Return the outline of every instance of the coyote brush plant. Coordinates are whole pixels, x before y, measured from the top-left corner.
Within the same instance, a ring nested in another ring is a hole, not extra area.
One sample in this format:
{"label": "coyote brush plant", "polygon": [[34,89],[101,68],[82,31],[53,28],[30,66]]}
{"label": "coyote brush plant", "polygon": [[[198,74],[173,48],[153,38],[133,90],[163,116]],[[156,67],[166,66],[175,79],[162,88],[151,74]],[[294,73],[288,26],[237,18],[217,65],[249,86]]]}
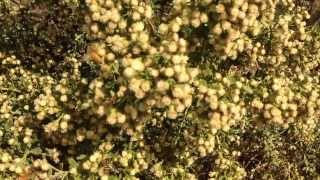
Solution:
{"label": "coyote brush plant", "polygon": [[1,0],[0,6],[0,179],[93,179],[111,180],[118,179],[190,179],[320,179],[320,133],[319,129],[320,111],[320,30],[315,20],[315,7],[310,8],[312,1],[274,0],[174,0],[170,1],[158,0],[27,0],[15,1]]}

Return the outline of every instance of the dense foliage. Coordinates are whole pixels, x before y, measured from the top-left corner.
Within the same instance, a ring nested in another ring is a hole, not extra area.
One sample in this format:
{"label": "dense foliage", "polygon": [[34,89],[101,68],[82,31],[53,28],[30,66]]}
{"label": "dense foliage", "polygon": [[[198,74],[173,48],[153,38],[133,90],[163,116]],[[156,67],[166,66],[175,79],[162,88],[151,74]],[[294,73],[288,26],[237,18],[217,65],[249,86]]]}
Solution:
{"label": "dense foliage", "polygon": [[320,177],[320,132],[319,128],[320,108],[320,32],[314,14],[316,6],[310,8],[311,2],[288,0],[103,0],[57,0],[1,0],[0,6],[0,179],[189,179],[316,179]]}

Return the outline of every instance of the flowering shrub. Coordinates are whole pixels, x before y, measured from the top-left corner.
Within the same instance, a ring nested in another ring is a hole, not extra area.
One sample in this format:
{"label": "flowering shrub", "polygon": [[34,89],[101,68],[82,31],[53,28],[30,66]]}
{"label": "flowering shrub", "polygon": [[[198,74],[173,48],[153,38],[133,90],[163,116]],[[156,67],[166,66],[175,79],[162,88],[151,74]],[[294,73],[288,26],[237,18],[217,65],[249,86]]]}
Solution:
{"label": "flowering shrub", "polygon": [[171,1],[155,0],[73,0],[55,1],[27,0],[18,2],[0,1],[0,19],[3,25],[0,37],[0,176],[4,179],[214,179],[312,179],[320,176],[320,135],[319,128],[320,106],[320,34],[317,25],[310,24],[311,17],[307,3],[290,0],[175,0]]}

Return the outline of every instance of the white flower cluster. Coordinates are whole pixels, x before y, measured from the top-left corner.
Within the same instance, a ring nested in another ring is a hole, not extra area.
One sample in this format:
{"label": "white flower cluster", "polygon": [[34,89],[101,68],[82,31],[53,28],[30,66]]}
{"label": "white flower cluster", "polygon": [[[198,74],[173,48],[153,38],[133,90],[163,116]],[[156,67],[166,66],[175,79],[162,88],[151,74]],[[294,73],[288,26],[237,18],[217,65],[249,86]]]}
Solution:
{"label": "white flower cluster", "polygon": [[222,1],[212,7],[214,13],[218,14],[217,24],[214,25],[212,29],[213,37],[213,41],[212,43],[217,51],[220,51],[224,58],[229,58],[236,59],[239,54],[252,48],[254,43],[250,36],[258,36],[264,28],[270,26],[275,17],[277,0],[273,1],[265,1],[235,0],[233,1]]}

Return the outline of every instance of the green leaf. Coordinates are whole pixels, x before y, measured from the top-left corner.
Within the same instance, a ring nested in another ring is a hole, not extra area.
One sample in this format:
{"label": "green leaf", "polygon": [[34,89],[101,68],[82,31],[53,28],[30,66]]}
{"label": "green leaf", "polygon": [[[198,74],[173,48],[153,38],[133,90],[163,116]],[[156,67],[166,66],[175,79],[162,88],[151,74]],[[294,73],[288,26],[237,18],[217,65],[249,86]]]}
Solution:
{"label": "green leaf", "polygon": [[72,158],[69,158],[68,160],[68,164],[72,167],[70,168],[77,168],[78,167],[78,163]]}
{"label": "green leaf", "polygon": [[35,147],[37,148],[34,148],[29,152],[35,155],[39,155],[42,154],[42,149],[39,147]]}
{"label": "green leaf", "polygon": [[86,158],[88,156],[84,154],[82,154],[80,155],[75,159],[80,160],[82,160]]}

